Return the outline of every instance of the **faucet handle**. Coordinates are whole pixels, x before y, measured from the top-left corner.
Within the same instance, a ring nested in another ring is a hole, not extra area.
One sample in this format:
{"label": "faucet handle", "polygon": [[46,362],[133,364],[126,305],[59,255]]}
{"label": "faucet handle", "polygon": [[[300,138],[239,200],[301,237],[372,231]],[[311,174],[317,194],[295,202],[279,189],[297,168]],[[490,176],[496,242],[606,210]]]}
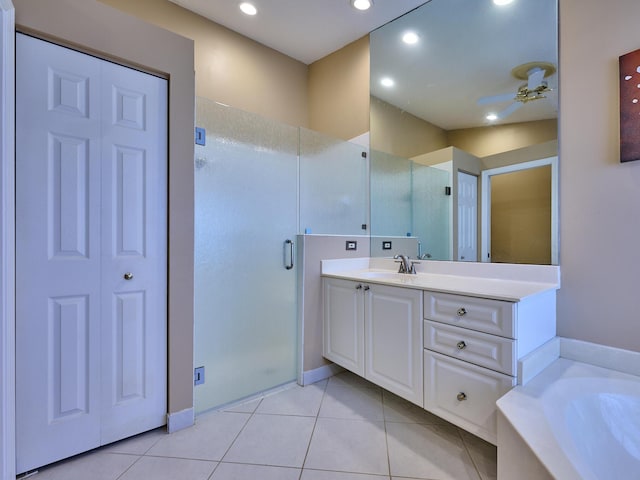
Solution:
{"label": "faucet handle", "polygon": [[416,261],[411,261],[411,264],[409,273],[413,274],[417,274],[415,266],[416,264],[420,264],[422,262]]}

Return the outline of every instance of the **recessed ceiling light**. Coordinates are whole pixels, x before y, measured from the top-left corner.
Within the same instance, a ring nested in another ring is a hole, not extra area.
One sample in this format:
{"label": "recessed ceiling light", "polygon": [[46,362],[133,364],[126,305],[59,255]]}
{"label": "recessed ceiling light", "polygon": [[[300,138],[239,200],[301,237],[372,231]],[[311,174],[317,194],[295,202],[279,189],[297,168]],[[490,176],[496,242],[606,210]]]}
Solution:
{"label": "recessed ceiling light", "polygon": [[385,77],[380,80],[381,85],[385,86],[386,87],[390,87],[394,86],[395,83],[394,80],[388,77]]}
{"label": "recessed ceiling light", "polygon": [[247,15],[251,15],[252,16],[257,14],[257,10],[255,6],[253,4],[246,2],[244,2],[239,5],[240,10]]}
{"label": "recessed ceiling light", "polygon": [[402,38],[403,42],[410,45],[415,44],[419,41],[419,36],[415,32],[409,31],[404,34]]}
{"label": "recessed ceiling light", "polygon": [[513,2],[513,0],[493,0],[493,2],[495,5],[502,6],[507,5]]}
{"label": "recessed ceiling light", "polygon": [[488,113],[485,118],[490,121],[494,121],[498,119],[498,115],[494,113]]}
{"label": "recessed ceiling light", "polygon": [[373,0],[351,0],[351,4],[355,9],[365,11],[363,10],[368,10],[373,4]]}

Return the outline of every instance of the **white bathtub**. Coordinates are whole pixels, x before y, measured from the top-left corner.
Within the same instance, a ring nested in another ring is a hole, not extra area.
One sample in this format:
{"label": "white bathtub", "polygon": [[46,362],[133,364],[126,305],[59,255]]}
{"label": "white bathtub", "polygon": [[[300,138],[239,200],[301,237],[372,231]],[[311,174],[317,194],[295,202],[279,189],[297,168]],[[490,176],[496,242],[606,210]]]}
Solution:
{"label": "white bathtub", "polygon": [[[498,467],[499,480],[514,478],[555,478],[560,480],[581,479],[589,480],[640,479],[640,377],[560,357],[524,386],[517,387],[499,400]],[[536,461],[541,467],[538,474],[518,473],[519,466],[526,465],[526,454],[531,455],[531,471],[536,470]],[[509,465],[501,470],[501,430],[504,438],[502,463]],[[525,447],[518,450],[516,444],[521,441]],[[507,473],[500,477],[501,471]]]}

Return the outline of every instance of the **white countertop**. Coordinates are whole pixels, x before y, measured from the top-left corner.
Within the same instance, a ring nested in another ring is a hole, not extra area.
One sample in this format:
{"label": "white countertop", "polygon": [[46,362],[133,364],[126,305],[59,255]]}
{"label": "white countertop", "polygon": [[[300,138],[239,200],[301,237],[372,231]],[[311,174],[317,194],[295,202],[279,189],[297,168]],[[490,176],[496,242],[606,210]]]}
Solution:
{"label": "white countertop", "polygon": [[338,278],[375,284],[379,284],[454,294],[458,294],[513,302],[517,302],[531,296],[559,288],[559,268],[551,266],[547,267],[523,265],[511,265],[481,264],[465,265],[458,262],[435,262],[423,261],[418,265],[416,274],[397,274],[397,264],[391,259],[373,259],[326,260],[322,262],[322,277]]}

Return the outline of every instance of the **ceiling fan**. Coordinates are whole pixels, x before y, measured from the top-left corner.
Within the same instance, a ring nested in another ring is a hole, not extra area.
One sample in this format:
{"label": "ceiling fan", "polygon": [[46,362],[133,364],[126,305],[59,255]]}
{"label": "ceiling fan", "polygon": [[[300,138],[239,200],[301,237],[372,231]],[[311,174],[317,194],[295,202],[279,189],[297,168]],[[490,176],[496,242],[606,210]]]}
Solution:
{"label": "ceiling fan", "polygon": [[527,80],[527,83],[520,86],[516,92],[484,97],[480,98],[477,102],[478,105],[487,105],[512,100],[513,102],[500,112],[496,114],[496,119],[500,120],[505,118],[512,114],[525,104],[537,100],[547,98],[545,93],[552,91],[545,79],[556,72],[555,66],[547,62],[531,62],[515,67],[511,72],[512,76],[521,80]]}

